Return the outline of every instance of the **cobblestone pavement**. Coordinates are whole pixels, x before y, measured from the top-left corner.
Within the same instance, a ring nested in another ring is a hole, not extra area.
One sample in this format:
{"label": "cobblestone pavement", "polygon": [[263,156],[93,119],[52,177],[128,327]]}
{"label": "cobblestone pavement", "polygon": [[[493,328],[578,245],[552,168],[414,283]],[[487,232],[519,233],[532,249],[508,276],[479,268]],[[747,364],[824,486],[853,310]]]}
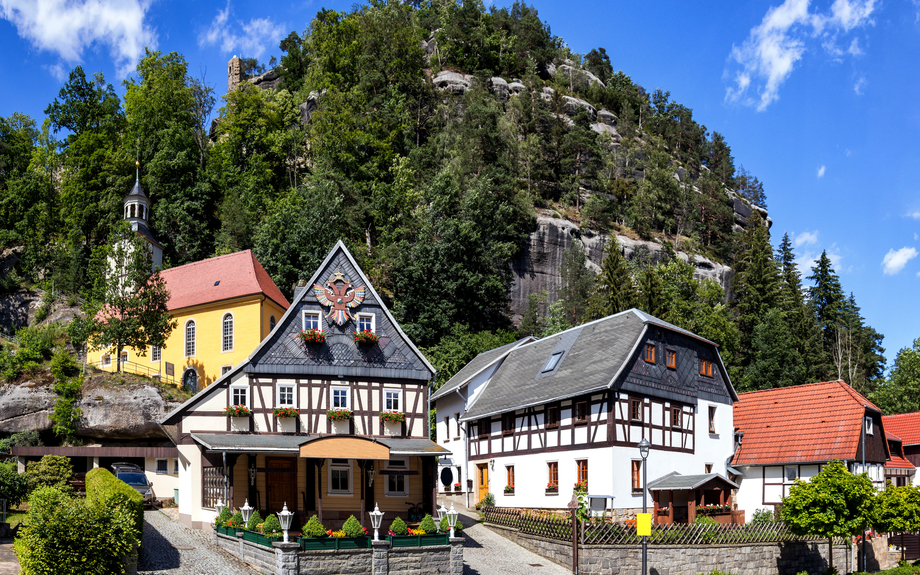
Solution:
{"label": "cobblestone pavement", "polygon": [[541,556],[531,552],[490,530],[478,522],[478,513],[461,511],[460,520],[464,526],[466,537],[464,552],[464,575],[570,575],[571,571]]}
{"label": "cobblestone pavement", "polygon": [[206,530],[193,530],[175,521],[159,510],[145,511],[143,538],[138,568],[139,574],[148,575],[255,575],[256,573],[239,560],[212,544],[212,534]]}

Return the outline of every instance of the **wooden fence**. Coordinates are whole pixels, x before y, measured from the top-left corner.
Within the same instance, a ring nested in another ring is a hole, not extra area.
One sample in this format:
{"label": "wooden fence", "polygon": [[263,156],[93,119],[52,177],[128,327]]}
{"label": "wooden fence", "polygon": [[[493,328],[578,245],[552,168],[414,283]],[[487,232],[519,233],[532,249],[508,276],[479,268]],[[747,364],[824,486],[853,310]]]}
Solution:
{"label": "wooden fence", "polygon": [[[715,545],[797,541],[827,541],[817,537],[794,535],[782,521],[769,523],[729,524],[708,525],[704,524],[683,524],[653,525],[648,543],[654,545]],[[566,542],[571,542],[573,523],[571,518],[556,513],[489,507],[482,510],[486,522],[513,528],[523,533]],[[584,545],[635,545],[641,543],[642,538],[637,536],[635,526],[593,520],[579,525],[579,542]],[[843,539],[835,539],[834,544],[843,544]]]}

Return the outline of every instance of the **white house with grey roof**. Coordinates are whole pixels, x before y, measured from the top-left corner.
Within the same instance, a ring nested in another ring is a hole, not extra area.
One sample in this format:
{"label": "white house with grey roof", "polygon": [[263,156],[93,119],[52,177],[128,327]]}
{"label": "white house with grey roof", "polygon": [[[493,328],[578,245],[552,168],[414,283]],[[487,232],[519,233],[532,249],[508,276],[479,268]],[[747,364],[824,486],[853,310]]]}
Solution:
{"label": "white house with grey roof", "polygon": [[[647,437],[653,446],[647,461],[649,483],[673,474],[693,477],[693,486],[703,487],[712,503],[717,491],[722,501],[732,485],[724,476],[733,447],[732,405],[737,398],[714,342],[633,309],[538,340],[527,338],[479,356],[431,396],[438,413],[437,442],[451,452],[450,466],[441,465],[441,490],[445,489],[445,469],[450,469],[454,482],[459,466],[461,483],[469,477],[473,504],[491,491],[500,507],[563,508],[571,500],[576,482],[586,482],[589,494],[612,497],[615,510],[642,508],[640,439]],[[673,523],[687,520],[688,509],[706,496],[691,489],[652,489],[653,499]],[[662,485],[685,483],[672,478]]]}

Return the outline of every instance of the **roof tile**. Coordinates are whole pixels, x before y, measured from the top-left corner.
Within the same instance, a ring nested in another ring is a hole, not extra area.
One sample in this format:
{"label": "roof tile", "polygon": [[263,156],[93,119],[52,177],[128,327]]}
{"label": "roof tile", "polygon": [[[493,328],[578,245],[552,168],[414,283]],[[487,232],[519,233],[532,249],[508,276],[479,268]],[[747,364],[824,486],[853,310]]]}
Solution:
{"label": "roof tile", "polygon": [[892,415],[885,415],[882,419],[886,432],[889,431],[902,439],[905,446],[920,444],[920,412],[911,413]]}

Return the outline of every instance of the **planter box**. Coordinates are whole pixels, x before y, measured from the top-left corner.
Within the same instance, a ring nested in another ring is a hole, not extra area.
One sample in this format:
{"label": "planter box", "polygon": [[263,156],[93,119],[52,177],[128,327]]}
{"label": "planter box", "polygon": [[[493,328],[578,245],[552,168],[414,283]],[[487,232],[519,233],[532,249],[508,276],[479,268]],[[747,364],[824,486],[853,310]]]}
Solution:
{"label": "planter box", "polygon": [[236,537],[236,533],[240,531],[240,528],[232,527],[217,527],[216,529],[218,533],[233,537]]}
{"label": "planter box", "polygon": [[511,490],[506,490],[504,491],[504,495],[509,496],[513,496],[515,492],[513,489]]}
{"label": "planter box", "polygon": [[366,549],[370,548],[371,537],[367,536],[357,537],[358,538],[340,537],[323,537],[319,538],[307,537],[303,537],[299,538],[302,550],[328,550],[351,549]]}
{"label": "planter box", "polygon": [[558,489],[546,489],[545,494],[548,495],[558,495],[559,491]]}
{"label": "planter box", "polygon": [[403,536],[387,536],[387,540],[391,542],[393,548],[406,547],[417,547],[437,545],[449,545],[449,533],[442,534],[411,535]]}
{"label": "planter box", "polygon": [[456,486],[452,489],[456,492],[462,492],[462,486]]}
{"label": "planter box", "polygon": [[243,538],[244,540],[271,548],[273,542],[281,539],[273,539],[256,532],[245,530],[243,532]]}

